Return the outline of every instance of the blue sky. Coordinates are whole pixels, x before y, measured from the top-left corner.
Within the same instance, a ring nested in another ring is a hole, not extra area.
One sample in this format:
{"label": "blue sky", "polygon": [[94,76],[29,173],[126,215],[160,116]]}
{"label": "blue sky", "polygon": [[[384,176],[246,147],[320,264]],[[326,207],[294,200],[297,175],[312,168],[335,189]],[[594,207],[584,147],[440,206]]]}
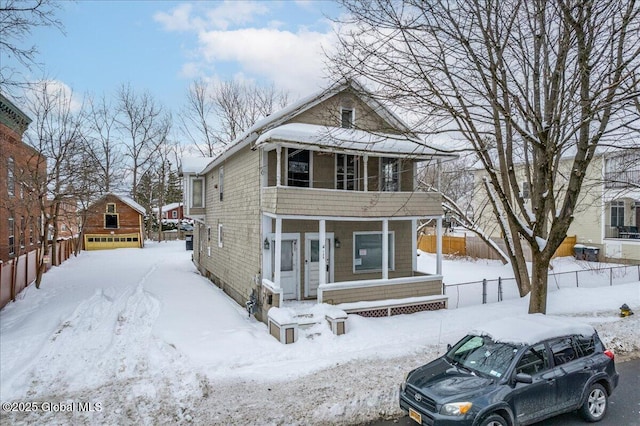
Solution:
{"label": "blue sky", "polygon": [[142,0],[131,1],[115,0],[94,1],[80,0],[76,2],[61,2],[57,16],[64,26],[64,34],[53,28],[37,28],[28,42],[36,44],[42,69],[33,69],[29,79],[36,80],[45,77],[69,86],[77,97],[87,93],[96,95],[111,94],[123,83],[129,83],[137,90],[148,90],[162,103],[174,110],[183,102],[189,83],[199,77],[217,80],[239,79],[266,83],[291,92],[293,99],[310,93],[325,85],[322,48],[330,50],[334,40],[332,24],[325,16],[337,17],[341,11],[335,3],[328,1],[203,1],[185,2]]}

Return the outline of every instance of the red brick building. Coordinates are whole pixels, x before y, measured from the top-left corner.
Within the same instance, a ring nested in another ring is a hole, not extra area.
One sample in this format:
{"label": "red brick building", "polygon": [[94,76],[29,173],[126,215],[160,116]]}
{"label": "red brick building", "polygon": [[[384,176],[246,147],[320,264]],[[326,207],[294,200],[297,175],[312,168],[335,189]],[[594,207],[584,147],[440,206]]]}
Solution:
{"label": "red brick building", "polygon": [[37,189],[45,178],[46,172],[46,163],[40,153],[22,141],[23,135],[31,121],[29,117],[0,93],[0,261],[5,262],[38,248],[41,223],[41,214],[39,206]]}

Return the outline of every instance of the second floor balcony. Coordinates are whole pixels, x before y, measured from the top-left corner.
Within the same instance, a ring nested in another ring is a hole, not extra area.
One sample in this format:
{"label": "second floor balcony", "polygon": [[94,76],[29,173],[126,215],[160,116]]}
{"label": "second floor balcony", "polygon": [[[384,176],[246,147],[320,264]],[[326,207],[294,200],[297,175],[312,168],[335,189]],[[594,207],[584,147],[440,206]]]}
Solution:
{"label": "second floor balcony", "polygon": [[276,215],[307,216],[325,216],[358,218],[399,217],[415,217],[438,216],[443,215],[441,194],[437,192],[396,192],[374,191],[353,191],[329,189],[290,187],[292,186],[273,186],[262,188],[261,207],[264,212]]}

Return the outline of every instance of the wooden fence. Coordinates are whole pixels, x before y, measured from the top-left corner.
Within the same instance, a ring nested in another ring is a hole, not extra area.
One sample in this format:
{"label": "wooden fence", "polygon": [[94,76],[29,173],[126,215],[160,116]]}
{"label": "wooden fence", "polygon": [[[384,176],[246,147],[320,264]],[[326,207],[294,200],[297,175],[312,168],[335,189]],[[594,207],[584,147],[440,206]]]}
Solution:
{"label": "wooden fence", "polygon": [[[498,260],[500,258],[484,240],[474,236],[460,236],[462,237],[444,235],[442,245],[442,253],[460,256],[467,256],[475,258],[493,259]],[[568,236],[556,251],[553,257],[573,256],[573,249],[577,240],[576,236]],[[418,241],[418,248],[423,251],[431,253],[436,253],[436,235],[420,235]],[[526,261],[531,261],[531,251],[529,245],[523,245],[523,250]],[[500,239],[492,239],[502,250],[506,252],[506,247],[504,241]]]}
{"label": "wooden fence", "polygon": [[[16,296],[30,284],[35,281],[36,275],[36,267],[41,255],[42,248],[38,248],[6,262],[0,263],[0,309],[6,305],[11,299],[11,289],[14,288]],[[73,253],[74,240],[62,240],[57,242],[56,257],[47,261],[47,270],[52,266],[59,265],[68,259]],[[49,247],[49,256],[51,256],[51,244]]]}

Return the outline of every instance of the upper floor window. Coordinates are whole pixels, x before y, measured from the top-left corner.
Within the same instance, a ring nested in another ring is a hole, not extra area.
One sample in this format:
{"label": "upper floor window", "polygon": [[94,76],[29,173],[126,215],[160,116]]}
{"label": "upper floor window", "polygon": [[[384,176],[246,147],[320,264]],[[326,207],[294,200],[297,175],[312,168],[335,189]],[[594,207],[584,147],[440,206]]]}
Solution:
{"label": "upper floor window", "polygon": [[104,218],[104,228],[112,229],[116,229],[119,228],[119,217],[117,213],[105,213]]}
{"label": "upper floor window", "polygon": [[359,157],[353,155],[341,154],[336,154],[336,189],[357,190],[359,189]]}
{"label": "upper floor window", "polygon": [[529,199],[530,197],[530,187],[529,182],[523,182],[522,185],[522,198],[525,199]]}
{"label": "upper floor window", "polygon": [[106,212],[109,213],[116,213],[116,204],[114,203],[108,203],[106,207]]}
{"label": "upper floor window", "polygon": [[341,127],[344,128],[353,128],[354,126],[354,110],[352,109],[346,108],[342,108],[341,111]]}
{"label": "upper floor window", "polygon": [[381,190],[384,191],[395,192],[400,190],[399,173],[399,160],[394,158],[381,158]]}
{"label": "upper floor window", "polygon": [[222,165],[219,170],[219,200],[222,201],[223,201],[224,184],[224,169]]}
{"label": "upper floor window", "polygon": [[9,196],[15,196],[15,165],[13,157],[9,157],[7,160],[7,190]]}
{"label": "upper floor window", "polygon": [[191,182],[191,207],[198,208],[204,207],[204,180],[201,178],[194,178]]}
{"label": "upper floor window", "polygon": [[173,219],[179,218],[178,217],[178,212],[175,210],[174,209],[171,213]]}
{"label": "upper floor window", "polygon": [[288,149],[287,162],[287,186],[306,187],[310,187],[310,176],[311,162],[310,151],[297,149]]}
{"label": "upper floor window", "polygon": [[624,201],[611,201],[610,206],[610,226],[615,227],[624,226],[624,209],[625,211]]}

